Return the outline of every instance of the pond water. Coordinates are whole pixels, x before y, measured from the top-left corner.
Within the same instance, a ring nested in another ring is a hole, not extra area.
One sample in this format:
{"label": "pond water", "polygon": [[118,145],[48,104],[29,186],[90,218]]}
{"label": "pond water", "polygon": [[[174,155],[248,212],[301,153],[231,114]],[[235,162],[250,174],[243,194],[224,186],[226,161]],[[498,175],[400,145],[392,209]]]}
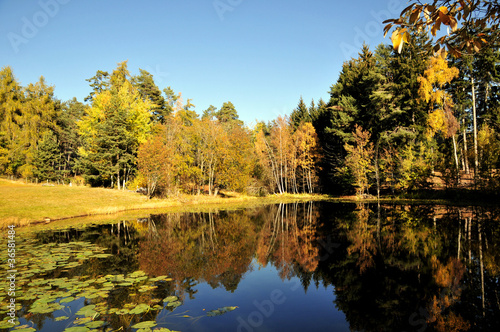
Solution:
{"label": "pond water", "polygon": [[[276,205],[230,211],[152,215],[139,219],[29,234],[20,231],[15,236],[16,260],[12,267],[7,264],[7,249],[0,253],[5,272],[15,269],[15,295],[9,290],[10,280],[3,282],[0,288],[0,329],[7,331],[239,331],[470,331],[500,331],[500,208],[438,206],[434,205],[344,204],[329,202],[309,202]],[[13,297],[15,304],[16,326],[11,325],[8,305]],[[7,230],[1,246],[7,248]]]}

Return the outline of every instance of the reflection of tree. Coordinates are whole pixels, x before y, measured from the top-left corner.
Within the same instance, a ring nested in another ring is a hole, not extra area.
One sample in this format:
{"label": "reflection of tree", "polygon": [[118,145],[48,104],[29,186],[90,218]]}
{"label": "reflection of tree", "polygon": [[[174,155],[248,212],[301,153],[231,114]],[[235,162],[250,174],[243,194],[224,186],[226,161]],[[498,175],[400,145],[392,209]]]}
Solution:
{"label": "reflection of tree", "polygon": [[[334,222],[340,226],[337,241],[342,243],[336,252],[320,263],[315,274],[335,286],[336,306],[344,311],[352,329],[369,331],[390,330],[424,330],[428,327],[442,331],[464,330],[468,328],[479,330],[496,330],[499,326],[500,303],[498,297],[498,264],[493,263],[498,257],[500,228],[498,222],[493,222],[498,214],[497,209],[487,209],[488,213],[463,208],[436,206],[411,206],[385,205],[375,214],[366,206],[360,206],[351,214],[345,212],[345,218],[339,218]],[[483,311],[486,317],[482,319]]]}
{"label": "reflection of tree", "polygon": [[180,284],[181,288],[191,288],[199,281],[205,281],[213,287],[223,286],[226,290],[235,291],[242,275],[249,269],[255,246],[255,227],[244,212],[237,212],[229,215],[225,212],[218,213],[173,214],[158,216],[156,233],[144,238],[140,245],[141,249],[139,255],[141,269],[153,275],[169,275]]}
{"label": "reflection of tree", "polygon": [[[360,205],[328,203],[292,203],[228,212],[157,215],[137,221],[91,227],[84,231],[73,230],[39,234],[38,238],[42,243],[55,242],[89,241],[110,249],[114,256],[103,259],[90,260],[72,270],[70,275],[89,275],[94,278],[104,274],[125,273],[141,269],[152,276],[169,275],[175,280],[159,284],[157,289],[140,295],[142,300],[161,299],[170,294],[195,297],[197,283],[205,281],[212,286],[234,291],[255,257],[261,266],[274,265],[282,278],[297,276],[306,290],[311,283],[335,286],[335,306],[344,312],[352,330],[378,331],[459,330],[496,330],[500,326],[499,283],[500,267],[500,209],[453,207],[426,205]],[[106,300],[110,308],[122,305],[130,300],[129,289],[123,288],[112,292]],[[113,321],[112,326],[119,327],[124,321]],[[49,277],[62,277],[54,274]]]}
{"label": "reflection of tree", "polygon": [[357,263],[362,274],[366,269],[375,266],[374,257],[377,253],[377,245],[376,236],[377,230],[376,226],[368,224],[369,216],[369,210],[362,204],[358,204],[357,221],[347,233],[347,237],[351,244],[346,251],[351,255],[356,253],[357,257]]}
{"label": "reflection of tree", "polygon": [[470,329],[470,324],[464,320],[460,314],[456,314],[449,309],[459,301],[462,289],[462,278],[465,271],[465,267],[462,262],[455,258],[450,258],[448,264],[444,265],[434,256],[431,259],[434,270],[434,279],[440,290],[440,294],[432,296],[432,300],[428,306],[429,317],[426,319],[430,323],[435,323],[436,330],[441,331],[464,331]]}
{"label": "reflection of tree", "polygon": [[303,272],[311,272],[315,271],[318,265],[319,257],[319,249],[317,243],[317,229],[319,214],[318,210],[311,201],[307,203],[281,204],[272,206],[269,217],[265,218],[265,223],[260,231],[259,236],[257,250],[257,258],[260,264],[266,266],[269,261],[280,271],[280,276],[282,279],[294,276],[295,263]]}

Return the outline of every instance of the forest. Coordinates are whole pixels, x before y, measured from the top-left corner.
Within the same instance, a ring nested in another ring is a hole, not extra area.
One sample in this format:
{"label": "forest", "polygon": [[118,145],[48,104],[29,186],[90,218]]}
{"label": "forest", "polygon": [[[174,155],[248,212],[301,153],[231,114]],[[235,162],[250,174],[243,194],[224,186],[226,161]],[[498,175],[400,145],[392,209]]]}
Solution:
{"label": "forest", "polygon": [[495,44],[488,44],[473,55],[452,56],[445,51],[437,52],[429,44],[429,36],[416,29],[408,29],[405,48],[394,49],[392,45],[379,45],[374,51],[364,44],[358,55],[344,63],[337,81],[331,85],[327,102],[321,99],[307,103],[300,97],[296,109],[267,123],[261,121],[251,128],[240,120],[235,105],[229,101],[202,111],[169,86],[161,90],[150,73],[142,69],[136,74],[130,74],[126,61],[118,63],[113,71],[97,70],[95,77],[88,79],[90,94],[83,100],[60,101],[54,94],[54,89],[41,76],[38,82],[22,86],[15,77],[13,68],[6,66],[0,70],[0,175],[36,183],[45,182],[133,190],[144,188],[148,196],[166,197],[180,193],[218,195],[222,190],[242,192],[252,195],[264,195],[276,193],[320,193],[365,196],[394,195],[435,187],[478,190],[498,193],[500,189],[500,54]]}

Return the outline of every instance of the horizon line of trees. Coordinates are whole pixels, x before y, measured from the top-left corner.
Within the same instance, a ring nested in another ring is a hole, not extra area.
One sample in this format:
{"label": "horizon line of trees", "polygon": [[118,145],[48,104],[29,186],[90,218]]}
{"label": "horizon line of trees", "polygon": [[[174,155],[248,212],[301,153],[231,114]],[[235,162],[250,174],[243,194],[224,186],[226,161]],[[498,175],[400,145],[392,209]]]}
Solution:
{"label": "horizon line of trees", "polygon": [[441,173],[447,187],[460,187],[468,176],[475,188],[496,191],[500,188],[500,90],[500,54],[495,43],[485,47],[475,56],[450,57],[444,52],[435,55],[426,34],[410,30],[411,36],[400,54],[388,45],[379,45],[373,52],[364,44],[358,57],[345,62],[337,82],[331,86],[329,100],[306,105],[301,97],[292,113],[248,129],[240,119],[235,107],[229,100],[218,109],[212,105],[199,116],[190,98],[186,101],[170,87],[160,90],[151,74],[141,68],[138,75],[131,75],[124,60],[110,73],[98,70],[95,76],[87,80],[92,90],[83,102],[73,99],[64,103],[54,96],[54,87],[47,85],[43,77],[36,83],[21,87],[9,66],[0,70],[0,175],[35,181],[54,181],[65,183],[79,179],[90,185],[132,190],[145,186],[148,196],[184,193],[217,195],[222,189],[261,195],[269,193],[307,193],[320,192],[340,194],[355,192],[359,195],[401,192],[429,187],[432,174]]}

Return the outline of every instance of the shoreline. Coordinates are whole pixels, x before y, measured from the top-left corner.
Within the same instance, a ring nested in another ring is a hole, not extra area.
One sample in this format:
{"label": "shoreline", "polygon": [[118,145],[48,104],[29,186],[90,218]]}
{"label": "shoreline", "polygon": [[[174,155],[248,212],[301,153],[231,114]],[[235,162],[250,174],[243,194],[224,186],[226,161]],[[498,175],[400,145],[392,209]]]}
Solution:
{"label": "shoreline", "polygon": [[62,185],[46,186],[39,184],[27,184],[8,180],[0,179],[0,194],[4,204],[0,205],[0,228],[5,228],[10,225],[18,227],[26,227],[32,225],[48,224],[57,221],[97,216],[106,216],[129,212],[145,211],[169,213],[174,211],[183,212],[201,211],[212,209],[241,208],[278,203],[290,203],[300,201],[328,201],[341,203],[388,204],[427,204],[467,206],[480,205],[498,205],[498,196],[480,195],[476,192],[463,192],[459,195],[444,192],[420,193],[413,197],[401,197],[381,196],[379,201],[376,197],[361,198],[354,196],[334,196],[322,194],[272,194],[264,197],[250,196],[233,192],[222,192],[223,196],[193,195],[183,194],[167,198],[158,198],[148,199],[143,195],[133,192],[113,189],[67,186]]}

